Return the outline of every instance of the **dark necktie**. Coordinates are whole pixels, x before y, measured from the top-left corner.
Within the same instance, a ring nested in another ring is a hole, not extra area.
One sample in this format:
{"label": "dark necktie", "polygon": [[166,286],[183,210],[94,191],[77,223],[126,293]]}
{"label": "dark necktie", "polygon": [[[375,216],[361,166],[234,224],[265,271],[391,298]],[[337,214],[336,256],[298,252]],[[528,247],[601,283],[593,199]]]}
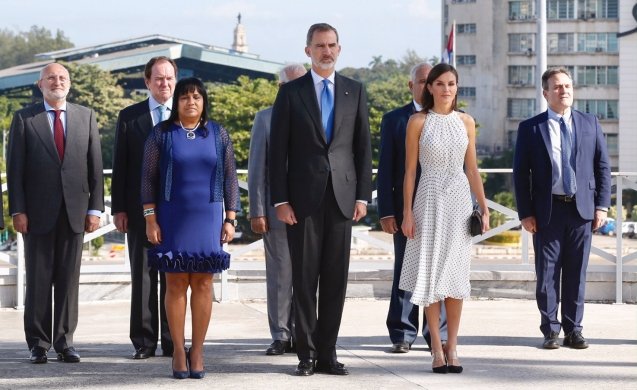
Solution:
{"label": "dark necktie", "polygon": [[576,191],[576,177],[574,168],[572,138],[562,117],[559,122],[560,122],[561,157],[563,185],[566,195],[573,196]]}
{"label": "dark necktie", "polygon": [[64,130],[63,125],[61,119],[61,114],[62,110],[53,110],[55,114],[54,125],[54,139],[56,147],[60,160],[63,161],[64,157],[64,151],[65,147],[64,143]]}
{"label": "dark necktie", "polygon": [[332,138],[334,115],[334,105],[333,96],[329,88],[329,80],[323,78],[323,88],[321,96],[321,110],[322,122],[325,132],[327,144],[331,143]]}

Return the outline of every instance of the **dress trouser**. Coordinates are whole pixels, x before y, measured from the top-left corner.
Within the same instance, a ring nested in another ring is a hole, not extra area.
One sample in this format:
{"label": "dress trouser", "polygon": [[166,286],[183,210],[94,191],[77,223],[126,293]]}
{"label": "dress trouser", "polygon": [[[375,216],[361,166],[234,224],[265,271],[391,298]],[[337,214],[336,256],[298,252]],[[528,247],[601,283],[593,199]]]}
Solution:
{"label": "dress trouser", "polygon": [[79,281],[83,239],[83,233],[74,233],[70,226],[64,203],[58,212],[57,222],[53,230],[44,234],[28,233],[24,235],[25,249],[26,283],[24,327],[27,344],[30,349],[37,345],[48,350],[52,344],[56,352],[61,352],[66,348],[73,346],[73,336],[78,320],[78,309]]}
{"label": "dress trouser", "polygon": [[[552,205],[551,219],[548,225],[540,227],[534,236],[535,262],[537,283],[536,288],[536,300],[541,316],[540,330],[546,337],[552,332],[559,333],[562,327],[566,335],[572,331],[581,331],[584,308],[586,273],[590,251],[592,235],[592,224],[590,220],[582,219],[577,210],[576,203],[553,200]],[[557,313],[560,300],[560,285],[561,287],[561,324],[557,317]]]}
{"label": "dress trouser", "polygon": [[[407,342],[410,346],[415,342],[419,327],[419,307],[409,302],[413,293],[399,289],[399,283],[407,239],[399,230],[393,237],[395,255],[394,270],[390,303],[386,323],[388,329],[391,342],[394,344],[402,342]],[[443,303],[441,306],[440,323],[441,340],[447,340],[447,330],[446,311]],[[425,316],[423,314],[423,327],[422,332],[426,342],[430,348],[431,338],[429,331],[429,327]]]}
{"label": "dress trouser", "polygon": [[283,227],[276,229],[271,229],[263,235],[265,253],[268,319],[270,332],[273,340],[290,341],[293,337],[293,327],[292,300],[293,293],[292,284],[292,265],[288,246],[287,233],[286,229]]}
{"label": "dress trouser", "polygon": [[[145,225],[141,225],[129,223],[127,236],[132,280],[131,293],[130,337],[135,349],[144,347],[156,350],[160,329],[159,323],[161,319],[161,344],[163,353],[173,353],[173,345],[166,315],[164,302],[166,287],[165,274],[148,267]],[[159,279],[160,288],[159,295],[157,289]]]}
{"label": "dress trouser", "polygon": [[[292,258],[295,318],[296,348],[299,359],[314,359],[327,362],[336,362],[336,344],[342,316],[347,284],[351,240],[352,220],[344,216],[341,212],[335,198],[331,180],[328,180],[323,200],[315,212],[307,217],[299,219],[297,224],[287,226],[290,253]],[[318,289],[318,316],[317,313],[317,287]]]}

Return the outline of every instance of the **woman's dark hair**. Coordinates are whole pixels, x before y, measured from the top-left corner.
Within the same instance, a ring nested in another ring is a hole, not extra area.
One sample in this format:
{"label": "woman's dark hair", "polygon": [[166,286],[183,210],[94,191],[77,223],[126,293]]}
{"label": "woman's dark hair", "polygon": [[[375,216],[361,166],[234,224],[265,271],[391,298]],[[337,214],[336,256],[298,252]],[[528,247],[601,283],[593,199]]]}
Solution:
{"label": "woman's dark hair", "polygon": [[[434,99],[427,87],[432,85],[441,75],[445,73],[450,72],[455,76],[457,85],[458,81],[458,74],[456,70],[452,65],[444,63],[439,63],[431,69],[428,75],[425,87],[423,91],[422,104],[423,108],[423,112],[427,112],[434,107]],[[453,100],[452,107],[453,110],[457,110],[457,93]]]}
{"label": "woman's dark hair", "polygon": [[205,125],[208,117],[208,97],[203,82],[197,78],[192,77],[190,78],[186,78],[178,81],[175,87],[175,91],[173,97],[173,107],[171,111],[168,120],[162,122],[162,130],[167,131],[172,123],[179,122],[180,120],[179,116],[178,103],[180,97],[190,93],[197,92],[202,96],[203,102],[203,110],[197,127],[202,132],[204,137],[208,136],[208,131]]}

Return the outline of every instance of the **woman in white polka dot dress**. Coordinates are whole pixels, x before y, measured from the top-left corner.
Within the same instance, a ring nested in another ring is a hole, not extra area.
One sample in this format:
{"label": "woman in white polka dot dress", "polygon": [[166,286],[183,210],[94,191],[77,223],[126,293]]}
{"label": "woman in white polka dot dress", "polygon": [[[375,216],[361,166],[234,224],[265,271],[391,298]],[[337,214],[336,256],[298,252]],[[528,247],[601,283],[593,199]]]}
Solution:
{"label": "woman in white polka dot dress", "polygon": [[[406,147],[406,161],[404,185],[404,219],[401,227],[404,234],[408,238],[399,287],[412,293],[411,303],[423,306],[431,334],[432,368],[435,373],[461,373],[462,369],[456,353],[457,339],[463,300],[469,297],[471,291],[469,278],[471,237],[469,233],[469,219],[472,209],[470,190],[474,193],[483,213],[483,231],[489,230],[489,215],[481,179],[478,171],[475,147],[475,122],[471,116],[456,111],[456,101],[458,76],[455,68],[447,64],[437,64],[429,74],[423,97],[423,110],[410,118],[407,128]],[[447,311],[448,337],[445,351],[442,347],[438,325],[442,301]],[[415,198],[413,203],[417,162],[422,168]]]}

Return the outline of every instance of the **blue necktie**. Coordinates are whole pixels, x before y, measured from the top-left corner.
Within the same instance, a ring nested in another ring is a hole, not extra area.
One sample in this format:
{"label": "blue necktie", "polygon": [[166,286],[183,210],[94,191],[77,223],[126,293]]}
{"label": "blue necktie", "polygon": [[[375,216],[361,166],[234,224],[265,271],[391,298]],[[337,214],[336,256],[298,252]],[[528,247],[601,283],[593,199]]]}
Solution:
{"label": "blue necktie", "polygon": [[334,103],[333,96],[329,88],[329,80],[323,78],[323,88],[321,96],[321,110],[322,122],[325,132],[327,144],[331,142],[333,134],[334,110]]}
{"label": "blue necktie", "polygon": [[572,139],[565,122],[562,116],[559,121],[560,123],[561,157],[562,171],[562,178],[565,194],[572,197],[576,191],[576,180],[573,160],[574,160],[572,143]]}
{"label": "blue necktie", "polygon": [[162,105],[156,106],[159,113],[159,122],[161,122],[168,119],[169,115],[168,111],[166,106]]}

